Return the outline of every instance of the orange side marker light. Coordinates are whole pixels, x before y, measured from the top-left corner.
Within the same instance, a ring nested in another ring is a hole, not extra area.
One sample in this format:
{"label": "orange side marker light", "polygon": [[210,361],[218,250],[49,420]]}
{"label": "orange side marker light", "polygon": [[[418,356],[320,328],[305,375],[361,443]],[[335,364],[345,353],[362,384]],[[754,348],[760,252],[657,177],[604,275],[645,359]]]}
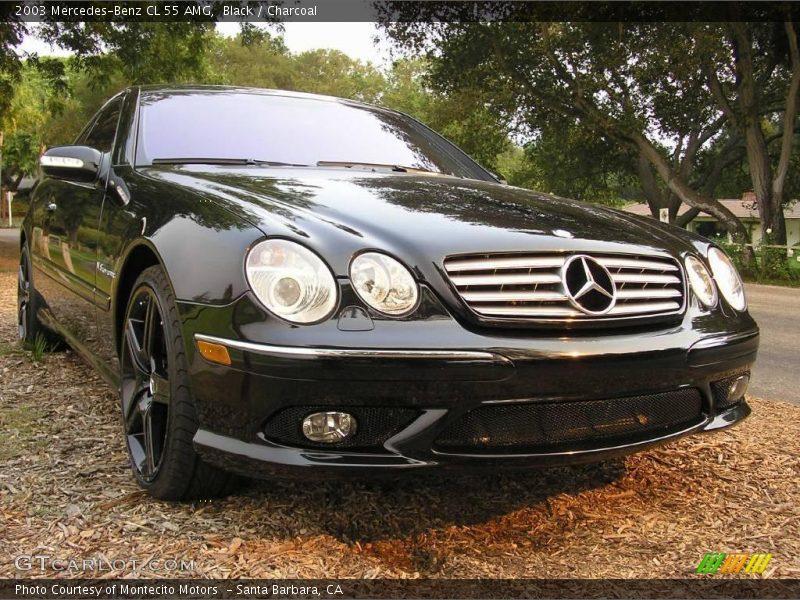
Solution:
{"label": "orange side marker light", "polygon": [[199,340],[197,342],[197,346],[202,356],[207,360],[211,362],[228,366],[231,365],[231,360],[227,348],[222,345],[205,341]]}

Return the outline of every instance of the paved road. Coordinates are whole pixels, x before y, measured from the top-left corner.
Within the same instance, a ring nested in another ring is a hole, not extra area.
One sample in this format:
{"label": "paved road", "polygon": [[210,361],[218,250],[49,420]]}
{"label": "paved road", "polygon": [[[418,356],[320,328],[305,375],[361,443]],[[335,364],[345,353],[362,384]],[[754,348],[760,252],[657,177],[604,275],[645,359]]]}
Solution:
{"label": "paved road", "polygon": [[[748,284],[747,289],[749,304],[751,312],[761,328],[761,344],[750,390],[751,394],[771,399],[784,399],[800,405],[800,289]],[[17,243],[19,233],[17,229],[0,229],[0,245]]]}
{"label": "paved road", "polygon": [[0,243],[11,243],[19,241],[19,229],[15,228],[0,228]]}
{"label": "paved road", "polygon": [[800,289],[761,285],[750,284],[746,286],[750,311],[761,329],[761,336],[759,354],[750,389],[750,394],[772,399],[781,399],[800,404]]}

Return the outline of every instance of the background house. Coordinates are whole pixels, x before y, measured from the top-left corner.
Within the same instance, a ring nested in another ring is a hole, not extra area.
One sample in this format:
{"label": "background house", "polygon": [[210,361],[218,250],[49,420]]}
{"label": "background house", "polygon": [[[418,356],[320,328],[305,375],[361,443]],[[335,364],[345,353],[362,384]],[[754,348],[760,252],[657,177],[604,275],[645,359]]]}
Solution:
{"label": "background house", "polygon": [[[756,205],[747,195],[742,199],[723,199],[719,201],[727,208],[742,222],[749,232],[751,242],[755,245],[759,245],[762,239],[761,222]],[[725,234],[725,230],[713,216],[702,213],[687,225],[687,229],[707,237],[713,237],[718,235]],[[787,246],[800,245],[800,202],[795,202],[790,206],[784,209],[787,233]],[[648,204],[635,204],[624,207],[624,211],[643,216],[652,216]],[[688,211],[689,207],[684,204],[679,211],[681,215]]]}

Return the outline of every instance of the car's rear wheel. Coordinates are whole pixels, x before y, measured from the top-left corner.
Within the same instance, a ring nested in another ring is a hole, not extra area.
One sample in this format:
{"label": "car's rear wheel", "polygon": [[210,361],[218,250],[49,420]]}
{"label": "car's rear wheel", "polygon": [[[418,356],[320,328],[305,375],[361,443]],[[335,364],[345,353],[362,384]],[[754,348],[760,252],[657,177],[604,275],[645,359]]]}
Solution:
{"label": "car's rear wheel", "polygon": [[135,283],[127,305],[121,338],[120,360],[121,366],[120,394],[124,432],[131,466],[138,483],[154,497],[167,500],[179,500],[211,497],[223,494],[231,487],[232,476],[203,462],[194,451],[191,440],[199,427],[189,384],[183,341],[176,304],[164,271],[157,265],[143,271]]}

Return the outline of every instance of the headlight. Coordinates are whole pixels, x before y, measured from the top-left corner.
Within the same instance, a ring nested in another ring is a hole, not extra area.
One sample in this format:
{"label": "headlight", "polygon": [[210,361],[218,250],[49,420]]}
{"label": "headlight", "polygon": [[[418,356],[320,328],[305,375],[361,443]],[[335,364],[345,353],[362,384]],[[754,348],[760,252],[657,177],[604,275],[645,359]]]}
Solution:
{"label": "headlight", "polygon": [[324,319],[332,313],[337,303],[337,285],[329,268],[317,255],[300,245],[286,240],[272,239],[261,242],[252,248],[247,257],[246,264],[246,275],[250,286],[259,301],[271,312],[289,321],[297,323],[313,323]]}
{"label": "headlight", "polygon": [[715,280],[723,296],[730,305],[735,309],[739,311],[744,311],[747,305],[742,281],[735,267],[728,256],[724,252],[718,248],[711,248],[708,253],[708,261]]}
{"label": "headlight", "polygon": [[693,291],[704,306],[711,307],[715,305],[717,301],[717,293],[711,276],[702,262],[697,258],[693,256],[687,256],[685,260],[685,264],[690,285]]}
{"label": "headlight", "polygon": [[409,313],[416,306],[418,298],[418,291],[416,283],[408,269],[395,259],[384,254],[373,252],[368,252],[359,255],[352,262],[350,268],[350,278],[353,286],[359,296],[370,306],[380,312],[395,316],[399,316]]}

